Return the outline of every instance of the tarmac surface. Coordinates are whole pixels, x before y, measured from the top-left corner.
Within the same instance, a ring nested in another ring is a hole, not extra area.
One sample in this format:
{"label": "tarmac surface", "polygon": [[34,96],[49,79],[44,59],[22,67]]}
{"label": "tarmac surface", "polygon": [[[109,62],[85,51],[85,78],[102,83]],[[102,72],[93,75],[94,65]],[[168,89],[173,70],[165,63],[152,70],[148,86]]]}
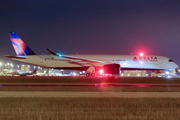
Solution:
{"label": "tarmac surface", "polygon": [[113,86],[128,87],[180,87],[180,84],[159,84],[143,83],[107,83],[101,82],[103,83],[0,83],[0,86]]}
{"label": "tarmac surface", "polygon": [[106,98],[110,97],[117,98],[180,98],[180,92],[24,92],[26,91],[20,92],[15,92],[5,91],[0,91],[0,97],[59,97],[66,98],[64,97],[77,98],[82,97],[101,98],[105,97]]}

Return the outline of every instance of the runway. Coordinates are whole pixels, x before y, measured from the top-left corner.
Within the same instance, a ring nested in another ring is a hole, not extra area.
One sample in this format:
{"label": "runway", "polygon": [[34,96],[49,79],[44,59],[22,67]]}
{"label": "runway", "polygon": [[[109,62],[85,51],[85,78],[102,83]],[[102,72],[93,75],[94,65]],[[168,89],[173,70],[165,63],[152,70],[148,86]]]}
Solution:
{"label": "runway", "polygon": [[65,97],[72,98],[79,98],[83,97],[92,98],[125,98],[180,98],[180,92],[13,92],[7,91],[9,92],[2,92],[1,90],[0,95],[0,97],[56,97],[67,98]]}
{"label": "runway", "polygon": [[157,84],[141,83],[109,83],[104,82],[100,83],[0,83],[0,86],[113,86],[128,87],[180,87],[180,84]]}

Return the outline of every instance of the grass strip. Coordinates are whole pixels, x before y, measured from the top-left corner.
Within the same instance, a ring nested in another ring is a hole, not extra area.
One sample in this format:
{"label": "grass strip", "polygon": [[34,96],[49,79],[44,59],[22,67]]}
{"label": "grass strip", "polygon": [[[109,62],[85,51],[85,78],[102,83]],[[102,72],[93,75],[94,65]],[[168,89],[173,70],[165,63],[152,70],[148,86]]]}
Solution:
{"label": "grass strip", "polygon": [[61,119],[66,120],[76,119],[81,120],[95,120],[99,119],[100,120],[104,119],[109,120],[113,119],[128,120],[166,120],[178,120],[180,112],[180,99],[166,98],[139,98],[135,99],[125,98],[0,98],[0,119],[5,120],[13,119],[18,120],[42,120],[40,119],[47,120],[57,120]]}

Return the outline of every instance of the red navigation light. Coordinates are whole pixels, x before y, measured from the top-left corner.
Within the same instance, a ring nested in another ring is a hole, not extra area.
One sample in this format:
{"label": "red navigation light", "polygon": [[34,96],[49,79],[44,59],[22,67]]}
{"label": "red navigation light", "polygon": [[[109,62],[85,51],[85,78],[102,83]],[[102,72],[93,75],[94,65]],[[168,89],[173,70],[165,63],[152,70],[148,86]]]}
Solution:
{"label": "red navigation light", "polygon": [[142,52],[138,55],[143,56],[144,54]]}

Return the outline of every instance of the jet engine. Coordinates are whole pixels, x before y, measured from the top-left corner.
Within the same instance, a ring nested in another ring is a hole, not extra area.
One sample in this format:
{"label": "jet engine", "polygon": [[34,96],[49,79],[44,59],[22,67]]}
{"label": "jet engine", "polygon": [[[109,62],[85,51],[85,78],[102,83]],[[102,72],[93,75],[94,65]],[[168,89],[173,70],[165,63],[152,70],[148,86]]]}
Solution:
{"label": "jet engine", "polygon": [[118,64],[107,64],[100,67],[98,66],[92,66],[94,67],[94,71],[91,72],[93,73],[87,73],[86,76],[89,76],[87,77],[92,76],[93,76],[93,77],[97,75],[102,75],[109,74],[116,75],[120,73],[120,65]]}
{"label": "jet engine", "polygon": [[103,68],[104,74],[119,74],[120,70],[120,65],[118,64],[106,64],[108,65],[104,65]]}

